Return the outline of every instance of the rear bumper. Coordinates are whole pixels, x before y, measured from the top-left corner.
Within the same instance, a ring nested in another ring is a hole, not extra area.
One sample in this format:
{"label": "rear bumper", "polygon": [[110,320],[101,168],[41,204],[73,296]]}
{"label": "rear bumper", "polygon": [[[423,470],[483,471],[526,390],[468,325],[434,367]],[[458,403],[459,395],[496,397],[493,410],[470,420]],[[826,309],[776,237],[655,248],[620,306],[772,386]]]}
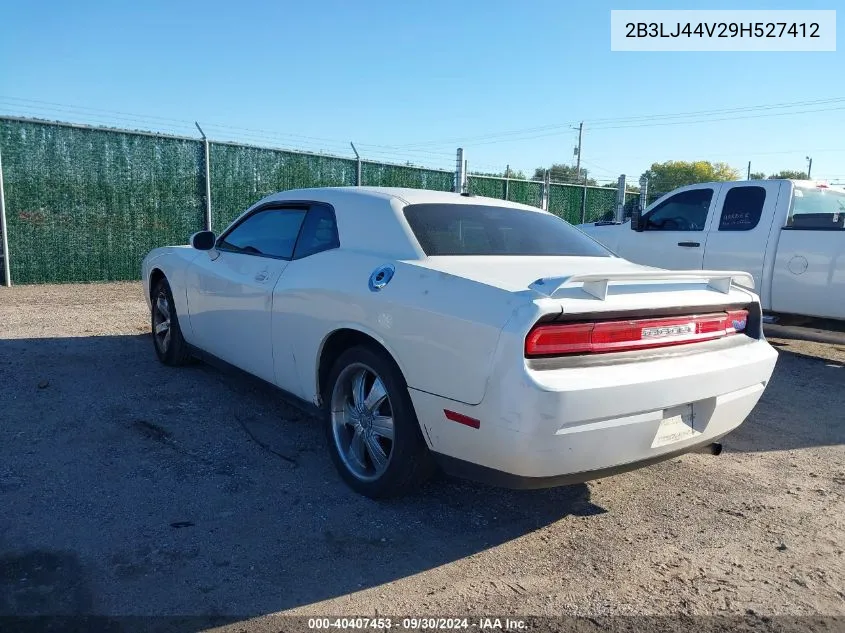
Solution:
{"label": "rear bumper", "polygon": [[[490,480],[509,487],[540,487],[588,480],[666,459],[710,444],[739,426],[758,402],[772,373],[778,355],[767,342],[744,337],[730,346],[704,344],[683,355],[635,362],[537,370],[525,366],[494,374],[482,404],[470,406],[411,389],[412,400],[431,450],[438,455],[445,469],[470,478]],[[672,418],[681,410],[694,412],[691,434],[666,442],[664,418]],[[478,429],[445,419],[444,408],[480,420]],[[660,430],[663,442],[656,440]]]}
{"label": "rear bumper", "polygon": [[689,447],[638,461],[595,470],[544,477],[527,477],[501,471],[438,453],[433,453],[435,460],[442,470],[450,475],[498,487],[521,490],[538,489],[577,484],[623,473],[671,459],[690,452]]}

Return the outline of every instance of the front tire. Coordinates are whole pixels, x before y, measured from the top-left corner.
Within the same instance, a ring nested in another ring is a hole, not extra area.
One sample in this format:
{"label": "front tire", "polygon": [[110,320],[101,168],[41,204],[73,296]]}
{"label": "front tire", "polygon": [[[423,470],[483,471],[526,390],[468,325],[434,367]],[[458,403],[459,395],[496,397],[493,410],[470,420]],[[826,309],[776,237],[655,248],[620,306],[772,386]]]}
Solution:
{"label": "front tire", "polygon": [[190,359],[190,351],[182,335],[172,293],[168,281],[163,278],[156,285],[151,295],[151,327],[155,351],[158,358],[163,364],[171,366],[178,366],[186,364]]}
{"label": "front tire", "polygon": [[403,377],[393,361],[385,354],[366,346],[357,346],[344,352],[333,365],[323,397],[325,404],[325,429],[331,457],[345,483],[358,493],[374,499],[404,495],[420,485],[432,472],[432,460],[424,439]]}

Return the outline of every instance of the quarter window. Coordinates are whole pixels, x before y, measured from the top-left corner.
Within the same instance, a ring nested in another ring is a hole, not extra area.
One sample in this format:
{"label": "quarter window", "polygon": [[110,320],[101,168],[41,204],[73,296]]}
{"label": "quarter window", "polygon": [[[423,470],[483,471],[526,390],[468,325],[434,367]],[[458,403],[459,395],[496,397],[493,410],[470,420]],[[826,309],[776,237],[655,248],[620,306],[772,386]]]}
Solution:
{"label": "quarter window", "polygon": [[738,186],[730,189],[725,197],[718,231],[746,231],[754,229],[760,221],[766,195],[765,188],[758,186]]}
{"label": "quarter window", "polygon": [[309,211],[305,219],[295,248],[294,259],[298,259],[339,247],[339,242],[335,214],[329,206],[315,205]]}
{"label": "quarter window", "polygon": [[287,259],[292,257],[299,232],[306,214],[306,208],[278,208],[259,211],[248,217],[220,240],[218,248],[225,251]]}
{"label": "quarter window", "polygon": [[666,200],[650,211],[644,218],[644,230],[651,231],[703,231],[706,223],[709,208],[713,193],[712,189],[705,188],[686,191],[675,195]]}

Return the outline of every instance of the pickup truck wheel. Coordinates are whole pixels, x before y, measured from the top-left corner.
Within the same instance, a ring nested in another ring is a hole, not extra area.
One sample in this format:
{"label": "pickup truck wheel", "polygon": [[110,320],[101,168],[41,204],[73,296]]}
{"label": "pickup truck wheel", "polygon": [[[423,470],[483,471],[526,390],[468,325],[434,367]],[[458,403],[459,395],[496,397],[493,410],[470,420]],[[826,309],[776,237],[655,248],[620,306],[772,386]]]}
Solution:
{"label": "pickup truck wheel", "polygon": [[371,498],[383,498],[405,494],[423,482],[432,471],[431,458],[421,432],[404,379],[393,361],[381,353],[367,347],[354,347],[343,353],[335,363],[329,377],[324,398],[326,410],[326,433],[331,457],[345,482],[355,491]]}
{"label": "pickup truck wheel", "polygon": [[155,287],[151,296],[151,327],[155,351],[159,360],[166,365],[177,366],[186,364],[190,359],[190,351],[182,335],[170,287],[166,279],[161,279]]}

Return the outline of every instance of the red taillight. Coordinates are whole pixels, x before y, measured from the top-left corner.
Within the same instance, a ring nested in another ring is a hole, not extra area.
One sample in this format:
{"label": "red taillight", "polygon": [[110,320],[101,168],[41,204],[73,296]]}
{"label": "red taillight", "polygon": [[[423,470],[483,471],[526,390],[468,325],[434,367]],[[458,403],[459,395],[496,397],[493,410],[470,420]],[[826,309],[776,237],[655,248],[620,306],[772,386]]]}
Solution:
{"label": "red taillight", "polygon": [[567,324],[554,324],[538,325],[527,336],[525,346],[525,356],[542,356],[585,353],[596,353],[626,351],[710,340],[745,331],[749,312],[743,309],[721,313],[649,319]]}

